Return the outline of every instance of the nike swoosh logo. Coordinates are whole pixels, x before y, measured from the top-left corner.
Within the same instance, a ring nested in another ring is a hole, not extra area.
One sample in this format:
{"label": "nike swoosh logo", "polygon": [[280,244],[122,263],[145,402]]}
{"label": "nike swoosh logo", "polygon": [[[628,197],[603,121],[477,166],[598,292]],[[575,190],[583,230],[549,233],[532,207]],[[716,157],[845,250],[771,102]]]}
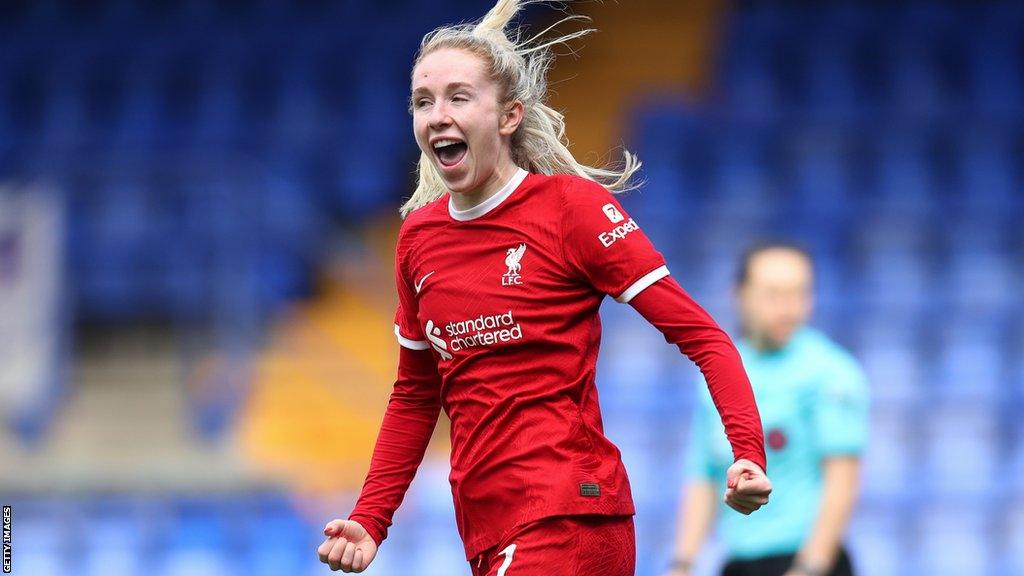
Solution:
{"label": "nike swoosh logo", "polygon": [[424,276],[417,282],[415,284],[415,289],[416,293],[420,293],[423,284],[428,277],[435,273],[433,270],[432,272],[428,273]]}

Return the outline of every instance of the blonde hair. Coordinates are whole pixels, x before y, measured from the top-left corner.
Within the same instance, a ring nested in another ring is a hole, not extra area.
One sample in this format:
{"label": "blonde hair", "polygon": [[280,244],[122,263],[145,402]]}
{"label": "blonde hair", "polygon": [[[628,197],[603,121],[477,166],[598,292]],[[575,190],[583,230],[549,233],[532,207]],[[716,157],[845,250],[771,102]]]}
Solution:
{"label": "blonde hair", "polygon": [[[429,54],[443,48],[462,49],[481,57],[490,68],[491,77],[499,86],[499,103],[504,104],[517,100],[523,103],[524,113],[522,121],[512,136],[511,149],[512,162],[531,172],[545,174],[573,174],[598,182],[614,193],[635,189],[640,185],[630,180],[642,165],[636,156],[624,150],[624,160],[620,169],[588,166],[577,161],[567,147],[564,115],[547,105],[547,73],[554,59],[552,47],[589,34],[595,29],[584,29],[543,41],[539,38],[561,24],[572,21],[588,21],[588,17],[575,15],[566,17],[526,40],[521,39],[521,29],[515,28],[510,35],[506,30],[511,20],[523,7],[544,0],[498,0],[497,4],[478,22],[440,27],[424,36],[413,68]],[[403,218],[411,212],[443,196],[448,192],[440,175],[425,153],[421,153],[417,168],[418,184],[414,193],[401,207],[400,212]]]}

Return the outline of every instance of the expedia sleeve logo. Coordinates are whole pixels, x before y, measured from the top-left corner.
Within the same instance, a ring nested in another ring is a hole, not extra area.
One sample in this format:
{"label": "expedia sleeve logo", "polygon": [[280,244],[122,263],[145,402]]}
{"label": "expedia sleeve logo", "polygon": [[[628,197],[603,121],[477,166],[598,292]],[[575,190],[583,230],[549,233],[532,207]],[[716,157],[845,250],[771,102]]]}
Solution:
{"label": "expedia sleeve logo", "polygon": [[623,239],[629,234],[640,229],[639,225],[631,218],[626,222],[607,232],[603,232],[598,235],[598,239],[605,248],[609,248],[617,241]]}
{"label": "expedia sleeve logo", "polygon": [[602,210],[608,218],[612,223],[617,223],[623,221],[624,217],[620,211],[616,208],[614,204],[608,203],[602,207]]}

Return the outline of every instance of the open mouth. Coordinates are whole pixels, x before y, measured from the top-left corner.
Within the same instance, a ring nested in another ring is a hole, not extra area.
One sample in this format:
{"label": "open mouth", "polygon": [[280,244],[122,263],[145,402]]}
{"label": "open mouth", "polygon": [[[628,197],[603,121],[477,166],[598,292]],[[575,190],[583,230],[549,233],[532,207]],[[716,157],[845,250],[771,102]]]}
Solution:
{"label": "open mouth", "polygon": [[465,156],[468,150],[468,146],[465,142],[454,139],[445,139],[434,142],[433,147],[434,151],[440,163],[446,167],[452,167],[458,164]]}

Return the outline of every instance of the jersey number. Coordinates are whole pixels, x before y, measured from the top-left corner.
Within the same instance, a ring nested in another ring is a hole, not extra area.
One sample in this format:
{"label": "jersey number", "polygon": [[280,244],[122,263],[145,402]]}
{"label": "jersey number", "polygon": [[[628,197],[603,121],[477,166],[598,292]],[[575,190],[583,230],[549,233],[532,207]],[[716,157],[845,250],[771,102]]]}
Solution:
{"label": "jersey number", "polygon": [[497,571],[496,576],[504,576],[513,559],[513,556],[516,548],[516,544],[511,544],[501,552],[499,554],[505,555],[505,559]]}

